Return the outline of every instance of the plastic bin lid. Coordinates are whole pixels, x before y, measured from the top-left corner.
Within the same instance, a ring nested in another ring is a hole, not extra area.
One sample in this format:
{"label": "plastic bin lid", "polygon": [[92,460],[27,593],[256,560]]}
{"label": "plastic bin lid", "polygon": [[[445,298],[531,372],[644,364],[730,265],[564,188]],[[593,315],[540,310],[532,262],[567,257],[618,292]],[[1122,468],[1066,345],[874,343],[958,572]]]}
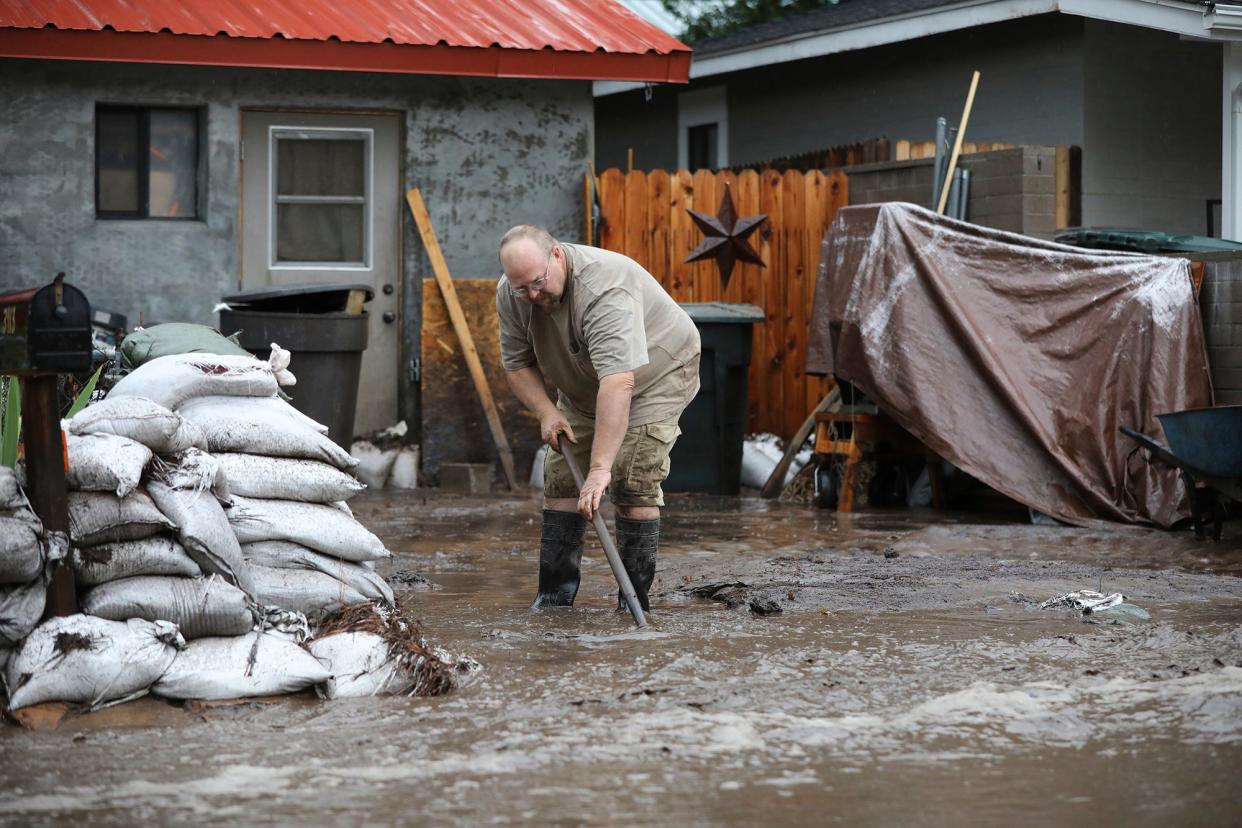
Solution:
{"label": "plastic bin lid", "polygon": [[1131,230],[1107,228],[1067,228],[1056,232],[1055,237],[1056,242],[1092,249],[1117,250],[1147,253],[1181,253],[1242,251],[1242,243],[1203,236],[1169,233],[1158,231]]}
{"label": "plastic bin lid", "polygon": [[366,284],[336,283],[313,283],[277,286],[271,286],[246,290],[226,295],[221,299],[228,304],[245,304],[255,302],[268,302],[275,300],[309,297],[318,294],[331,294],[362,290],[366,292],[366,301],[370,301],[374,295],[372,287]]}
{"label": "plastic bin lid", "polygon": [[766,316],[763,310],[754,305],[716,302],[710,303],[684,303],[680,305],[695,323],[752,323],[764,321]]}

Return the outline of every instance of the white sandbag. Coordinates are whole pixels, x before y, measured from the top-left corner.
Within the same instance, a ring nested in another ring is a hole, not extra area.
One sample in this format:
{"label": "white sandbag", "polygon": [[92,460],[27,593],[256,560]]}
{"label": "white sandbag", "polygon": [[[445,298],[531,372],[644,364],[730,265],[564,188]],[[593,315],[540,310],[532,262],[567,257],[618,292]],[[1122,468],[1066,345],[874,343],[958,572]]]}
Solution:
{"label": "white sandbag", "polygon": [[89,492],[68,492],[70,535],[75,544],[83,546],[147,538],[161,532],[177,528],[171,519],[163,513],[144,489],[140,486],[122,499],[111,493]]}
{"label": "white sandbag", "polygon": [[20,509],[26,505],[26,500],[19,485],[16,473],[10,467],[0,466],[0,510]]}
{"label": "white sandbag", "polygon": [[208,574],[218,574],[248,593],[253,593],[238,541],[231,528],[229,519],[216,499],[208,493],[173,488],[157,480],[148,482],[148,491],[159,508],[176,524],[177,536],[186,553]]}
{"label": "white sandbag", "polygon": [[50,619],[35,630],[11,657],[5,673],[11,709],[17,709],[38,703],[54,701],[87,704],[93,707],[141,696],[169,667],[185,643],[174,624],[164,621],[151,622],[137,619],[119,622],[80,614]]}
{"label": "white sandbag", "polygon": [[157,469],[154,477],[172,488],[197,492],[211,491],[222,504],[231,505],[230,491],[226,477],[219,461],[215,456],[197,448],[192,448],[171,457],[168,462],[157,463]]}
{"label": "white sandbag", "polygon": [[117,383],[109,393],[109,397],[137,396],[149,399],[175,411],[187,400],[203,396],[274,397],[278,391],[277,379],[270,363],[246,356],[192,353],[162,356],[144,363]]}
{"label": "white sandbag", "polygon": [[55,567],[68,555],[69,539],[61,532],[48,532],[41,545],[42,566],[36,577],[27,583],[13,586],[0,587],[0,647],[11,647],[16,645],[37,627],[45,609],[47,588]]}
{"label": "white sandbag", "polygon": [[0,515],[0,584],[24,584],[38,577],[43,565],[42,545],[40,540],[42,525],[32,511],[24,510],[15,510],[7,515]]}
{"label": "white sandbag", "polygon": [[146,398],[134,396],[110,396],[104,400],[87,407],[67,422],[69,433],[74,435],[111,434],[126,437],[146,446],[158,455],[181,452],[193,446],[205,449],[206,443],[202,431],[166,407]]}
{"label": "white sandbag", "polygon": [[346,500],[364,489],[364,485],[352,476],[329,464],[313,460],[232,453],[220,453],[215,455],[230,491],[235,494],[254,498],[292,500],[317,503]]}
{"label": "white sandbag", "polygon": [[352,588],[368,601],[379,600],[391,605],[394,600],[393,592],[385,580],[363,564],[350,562],[314,551],[298,544],[287,541],[262,541],[243,545],[242,554],[246,561],[253,565],[279,569],[312,570],[324,573]]}
{"label": "white sandbag", "polygon": [[316,658],[296,644],[277,634],[250,633],[244,636],[204,638],[190,643],[152,688],[154,694],[169,698],[218,700],[296,692],[327,680],[331,674]]}
{"label": "white sandbag", "polygon": [[206,436],[209,451],[217,453],[231,452],[316,460],[329,463],[341,469],[353,468],[358,462],[325,435],[263,402],[245,398],[200,397],[187,402],[178,412],[201,428]]}
{"label": "white sandbag", "polygon": [[413,489],[417,487],[418,470],[420,453],[419,446],[408,446],[401,449],[395,460],[388,478],[388,487],[396,489]]}
{"label": "white sandbag", "polygon": [[242,635],[254,628],[255,619],[245,592],[217,577],[192,578],[151,576],[141,576],[107,582],[91,589],[81,599],[81,608],[84,613],[114,620],[133,618],[170,621],[176,624],[186,639],[214,636]]}
{"label": "white sandbag", "polygon": [[67,434],[66,439],[69,465],[66,475],[67,484],[70,489],[81,491],[110,491],[123,498],[139,484],[143,471],[152,458],[152,449],[129,438],[107,433],[81,435]]}
{"label": "white sandbag", "polygon": [[321,571],[302,569],[274,568],[251,564],[250,570],[255,592],[254,597],[258,604],[265,607],[273,607],[300,612],[313,622],[326,614],[350,605],[367,602],[365,596],[344,583]]}
{"label": "white sandbag", "polygon": [[396,448],[384,450],[379,449],[369,441],[359,440],[351,444],[350,453],[357,463],[353,471],[370,489],[382,489],[387,485],[387,481],[400,450]]}
{"label": "white sandbag", "polygon": [[[743,452],[740,479],[742,485],[752,488],[762,488],[783,456],[783,451],[779,445],[779,438],[772,434],[765,433],[749,436],[743,444]],[[791,479],[787,473],[786,483]]]}
{"label": "white sandbag", "polygon": [[227,517],[241,544],[272,540],[287,540],[340,559],[357,562],[392,557],[379,539],[349,515],[330,505],[304,503],[284,500],[263,500],[236,496]]}
{"label": "white sandbag", "polygon": [[167,576],[194,578],[202,576],[201,568],[190,558],[181,544],[171,537],[162,535],[141,540],[74,548],[70,557],[78,587],[88,587],[122,579],[143,576]]}
{"label": "white sandbag", "polygon": [[333,676],[315,689],[322,698],[330,699],[402,694],[414,687],[415,677],[410,671],[402,669],[400,660],[392,655],[389,643],[380,635],[369,632],[342,632],[313,640],[306,646]]}

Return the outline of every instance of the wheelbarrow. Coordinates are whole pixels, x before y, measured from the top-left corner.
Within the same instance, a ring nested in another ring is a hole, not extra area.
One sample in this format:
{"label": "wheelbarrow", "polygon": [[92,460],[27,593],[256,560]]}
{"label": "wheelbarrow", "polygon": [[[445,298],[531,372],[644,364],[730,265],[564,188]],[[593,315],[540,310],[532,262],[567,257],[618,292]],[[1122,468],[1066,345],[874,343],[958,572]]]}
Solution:
{"label": "wheelbarrow", "polygon": [[1169,443],[1168,447],[1148,436],[1124,426],[1119,429],[1157,458],[1180,471],[1189,493],[1196,537],[1203,539],[1209,516],[1212,522],[1211,537],[1219,541],[1225,510],[1221,497],[1242,503],[1242,406],[1223,406],[1209,408],[1193,409],[1157,415]]}

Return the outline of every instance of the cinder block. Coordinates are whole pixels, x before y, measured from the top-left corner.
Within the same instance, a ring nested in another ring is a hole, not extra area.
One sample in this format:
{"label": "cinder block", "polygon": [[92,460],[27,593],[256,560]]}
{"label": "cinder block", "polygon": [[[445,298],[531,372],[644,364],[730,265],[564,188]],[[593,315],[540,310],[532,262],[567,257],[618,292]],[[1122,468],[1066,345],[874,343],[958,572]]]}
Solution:
{"label": "cinder block", "polygon": [[1050,194],[1044,195],[1037,195],[1027,194],[1024,199],[1024,212],[1031,214],[1039,214],[1054,215],[1056,207],[1055,196]]}
{"label": "cinder block", "polygon": [[1031,194],[1043,194],[1055,196],[1056,190],[1056,181],[1054,175],[1025,175],[1021,177],[1023,193]]}
{"label": "cinder block", "polygon": [[1242,346],[1213,346],[1208,347],[1208,360],[1213,372],[1232,369],[1242,369]]}
{"label": "cinder block", "polygon": [[1215,387],[1226,389],[1235,389],[1242,388],[1242,369],[1223,368],[1211,371],[1214,388]]}
{"label": "cinder block", "polygon": [[440,486],[443,490],[469,494],[484,494],[490,492],[494,471],[493,465],[489,464],[459,463],[445,463],[440,466]]}
{"label": "cinder block", "polygon": [[1217,405],[1237,405],[1242,404],[1242,389],[1231,389],[1215,387],[1215,400]]}
{"label": "cinder block", "polygon": [[1055,155],[1038,151],[1028,151],[1023,159],[1022,170],[1022,175],[1054,174],[1055,170]]}

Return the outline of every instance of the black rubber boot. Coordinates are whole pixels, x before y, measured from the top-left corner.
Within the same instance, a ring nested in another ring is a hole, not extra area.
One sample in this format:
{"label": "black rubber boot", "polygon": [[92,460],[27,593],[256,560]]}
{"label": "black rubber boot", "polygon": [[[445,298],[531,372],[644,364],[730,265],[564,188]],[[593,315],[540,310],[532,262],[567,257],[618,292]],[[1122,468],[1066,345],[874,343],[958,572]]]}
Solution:
{"label": "black rubber boot", "polygon": [[[654,579],[659,539],[660,519],[640,520],[616,517],[616,526],[618,551],[625,569],[629,576],[643,610],[649,610],[648,593]],[[618,610],[628,610],[624,597],[618,590]]]}
{"label": "black rubber boot", "polygon": [[553,606],[572,607],[580,582],[580,566],[586,526],[585,518],[576,513],[544,509],[541,539],[538,592],[531,606],[532,609]]}

